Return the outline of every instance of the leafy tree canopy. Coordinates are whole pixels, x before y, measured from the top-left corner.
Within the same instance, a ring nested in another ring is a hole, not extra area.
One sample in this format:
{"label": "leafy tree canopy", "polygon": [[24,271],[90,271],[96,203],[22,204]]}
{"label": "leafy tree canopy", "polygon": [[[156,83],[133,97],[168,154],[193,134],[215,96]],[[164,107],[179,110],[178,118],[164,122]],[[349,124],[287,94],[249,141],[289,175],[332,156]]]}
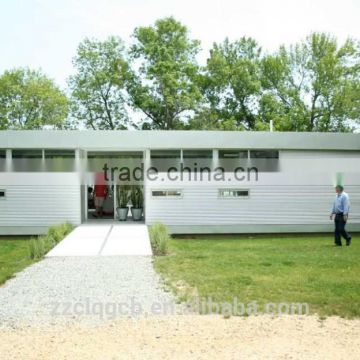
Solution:
{"label": "leafy tree canopy", "polygon": [[132,78],[128,86],[132,104],[135,109],[140,109],[146,116],[146,121],[142,128],[159,129],[172,129],[181,128],[190,112],[196,108],[201,98],[201,93],[197,81],[199,70],[195,57],[199,51],[199,41],[189,39],[187,28],[171,17],[158,20],[154,26],[137,28],[134,32],[135,43],[130,50],[133,68]]}
{"label": "leafy tree canopy", "polygon": [[111,37],[104,41],[85,39],[79,46],[75,57],[73,63],[77,73],[69,79],[69,85],[71,90],[72,106],[72,116],[79,121],[84,123],[87,128],[96,129],[126,129],[129,124],[129,120],[126,105],[126,96],[125,85],[128,78],[128,65],[124,55],[124,47],[121,40],[116,37]]}
{"label": "leafy tree canopy", "polygon": [[351,125],[349,120],[359,121],[360,107],[360,77],[359,46],[352,40],[347,40],[342,46],[338,46],[336,39],[324,33],[313,33],[305,41],[288,48],[281,47],[277,54],[267,56],[262,60],[263,78],[263,95],[260,101],[260,112],[263,122],[273,118],[276,129],[294,131],[351,131]]}
{"label": "leafy tree canopy", "polygon": [[[224,122],[224,124],[216,124],[218,128],[228,127],[240,129],[254,129],[257,117],[257,109],[259,100],[261,93],[261,84],[260,63],[261,49],[254,39],[244,37],[239,40],[232,43],[227,39],[221,44],[215,43],[211,49],[205,72],[202,78],[202,88],[209,105],[212,113],[217,115],[220,122]],[[209,112],[205,110],[205,115]]]}
{"label": "leafy tree canopy", "polygon": [[66,96],[54,83],[54,82],[39,71],[31,70],[27,68],[20,68],[6,71],[0,76],[0,129],[31,129],[54,128],[59,129],[67,127],[68,101]]}

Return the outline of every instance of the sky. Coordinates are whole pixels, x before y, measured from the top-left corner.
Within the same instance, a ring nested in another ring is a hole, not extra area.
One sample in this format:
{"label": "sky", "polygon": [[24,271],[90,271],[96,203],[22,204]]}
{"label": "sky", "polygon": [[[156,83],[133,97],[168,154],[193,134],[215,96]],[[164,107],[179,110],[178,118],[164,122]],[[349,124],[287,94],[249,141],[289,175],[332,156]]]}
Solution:
{"label": "sky", "polygon": [[282,44],[286,45],[303,40],[311,31],[324,31],[334,34],[341,42],[349,36],[360,39],[360,0],[245,0],[99,0],[0,0],[0,74],[6,69],[23,66],[42,70],[62,87],[66,87],[66,79],[73,73],[72,62],[78,45],[85,37],[96,38],[102,40],[111,35],[118,35],[126,42],[130,42],[132,33],[135,27],[152,25],[159,17],[173,16],[190,28],[190,36],[201,41],[203,50],[199,57],[199,63],[204,63],[213,41],[220,42],[227,36],[232,40],[245,36],[255,37],[266,52],[274,51]]}

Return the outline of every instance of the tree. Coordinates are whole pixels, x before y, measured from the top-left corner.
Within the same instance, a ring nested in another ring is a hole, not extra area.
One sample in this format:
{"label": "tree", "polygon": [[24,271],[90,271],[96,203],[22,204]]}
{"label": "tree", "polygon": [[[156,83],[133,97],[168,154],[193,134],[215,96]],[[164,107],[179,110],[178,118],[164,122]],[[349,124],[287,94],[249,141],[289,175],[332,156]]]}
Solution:
{"label": "tree", "polygon": [[287,48],[281,47],[277,54],[267,56],[262,62],[263,74],[263,85],[265,90],[260,105],[260,113],[263,121],[270,119],[274,120],[276,128],[280,130],[311,131],[351,131],[349,120],[359,121],[360,101],[360,66],[358,45],[352,40],[347,40],[343,45],[339,47],[335,38],[323,33],[313,33],[303,42]]}
{"label": "tree", "polygon": [[196,108],[201,98],[201,94],[197,82],[199,68],[195,59],[196,55],[199,51],[199,42],[195,40],[189,40],[188,31],[186,27],[171,17],[158,20],[153,27],[140,27],[135,29],[134,34],[135,42],[130,51],[134,69],[128,87],[132,105],[137,109],[139,109],[147,116],[142,128],[165,129],[182,128],[187,115]]}
{"label": "tree", "polygon": [[225,119],[219,113],[208,107],[204,107],[197,111],[194,116],[190,118],[185,128],[191,130],[222,130],[235,131],[240,129],[236,122],[233,118]]}
{"label": "tree", "polygon": [[[233,128],[250,130],[254,130],[256,125],[258,103],[261,92],[260,61],[261,49],[254,39],[244,37],[239,40],[232,43],[227,39],[221,44],[214,43],[213,47],[210,51],[210,54],[202,81],[202,89],[207,100],[213,117],[217,117],[219,121],[226,123],[215,125],[219,128]],[[205,116],[209,110],[205,108]]]}
{"label": "tree", "polygon": [[115,37],[109,37],[106,41],[101,41],[86,39],[80,44],[77,50],[77,54],[73,61],[77,73],[69,79],[69,86],[71,90],[72,100],[72,116],[79,121],[84,121],[86,128],[97,129],[126,129],[129,123],[128,115],[126,109],[126,95],[125,86],[128,75],[128,65],[124,55],[124,47],[121,40]]}
{"label": "tree", "polygon": [[68,100],[65,94],[56,86],[52,80],[47,77],[40,71],[36,71],[25,68],[19,68],[5,71],[0,77],[0,129],[30,129],[53,128],[62,128],[67,127],[66,119],[68,114]]}

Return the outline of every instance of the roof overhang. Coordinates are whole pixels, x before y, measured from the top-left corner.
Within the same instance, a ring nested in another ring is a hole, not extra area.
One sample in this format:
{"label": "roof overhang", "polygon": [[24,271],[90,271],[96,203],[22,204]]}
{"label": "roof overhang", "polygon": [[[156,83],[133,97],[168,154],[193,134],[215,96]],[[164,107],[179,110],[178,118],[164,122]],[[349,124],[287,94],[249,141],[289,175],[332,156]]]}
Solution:
{"label": "roof overhang", "polygon": [[119,150],[130,151],[148,149],[210,149],[214,148],[225,149],[263,149],[316,150],[360,150],[360,134],[342,133],[291,132],[262,132],[228,131],[157,131],[145,130],[141,131],[131,130],[118,131],[70,130],[5,130],[0,132],[0,148],[18,149],[25,148],[50,148],[74,149],[102,150],[106,151]]}

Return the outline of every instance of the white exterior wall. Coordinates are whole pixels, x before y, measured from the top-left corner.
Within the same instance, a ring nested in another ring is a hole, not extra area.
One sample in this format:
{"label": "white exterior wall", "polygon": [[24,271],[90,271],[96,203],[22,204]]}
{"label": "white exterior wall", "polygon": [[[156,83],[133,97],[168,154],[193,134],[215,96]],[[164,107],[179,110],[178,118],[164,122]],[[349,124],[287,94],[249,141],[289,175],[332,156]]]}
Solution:
{"label": "white exterior wall", "polygon": [[[342,173],[345,187],[351,198],[351,214],[349,224],[349,228],[360,230],[360,179],[357,172],[360,167],[360,152],[292,151],[281,151],[279,161],[280,167],[278,172],[259,173],[258,181],[245,182],[231,181],[196,184],[192,183],[161,181],[147,183],[146,190],[146,223],[151,224],[157,221],[165,223],[175,232],[225,232],[225,230],[237,232],[289,231],[322,231],[328,231],[332,230],[333,225],[329,220],[330,209],[334,198],[334,186],[336,182],[336,173]],[[219,198],[218,193],[219,188],[230,188],[249,189],[251,195],[247,198]],[[184,192],[182,198],[153,198],[150,191],[154,189],[180,189]],[[227,180],[231,174],[224,176]]]}
{"label": "white exterior wall", "polygon": [[0,173],[0,189],[5,189],[6,193],[6,197],[0,199],[0,234],[34,234],[44,232],[48,226],[62,223],[68,221],[75,225],[81,224],[81,203],[80,184],[77,173],[37,173]]}
{"label": "white exterior wall", "polygon": [[[212,232],[263,232],[300,231],[332,231],[333,225],[328,218],[334,195],[334,188],[337,173],[342,173],[345,187],[351,198],[351,210],[348,228],[360,231],[360,151],[313,151],[281,150],[280,155],[278,172],[259,173],[259,181],[241,182],[236,181],[191,183],[162,181],[145,183],[145,207],[146,223],[151,224],[157,221],[167,224],[173,233]],[[2,173],[0,175],[0,189],[6,189],[6,198],[0,198],[0,234],[39,233],[45,231],[48,226],[68,221],[76,225],[81,223],[81,204],[85,202],[81,197],[81,182],[77,173]],[[218,198],[218,188],[231,188],[250,189],[250,198]],[[180,189],[184,192],[182,198],[151,198],[152,189]],[[146,150],[145,162],[149,163],[149,150]]]}

